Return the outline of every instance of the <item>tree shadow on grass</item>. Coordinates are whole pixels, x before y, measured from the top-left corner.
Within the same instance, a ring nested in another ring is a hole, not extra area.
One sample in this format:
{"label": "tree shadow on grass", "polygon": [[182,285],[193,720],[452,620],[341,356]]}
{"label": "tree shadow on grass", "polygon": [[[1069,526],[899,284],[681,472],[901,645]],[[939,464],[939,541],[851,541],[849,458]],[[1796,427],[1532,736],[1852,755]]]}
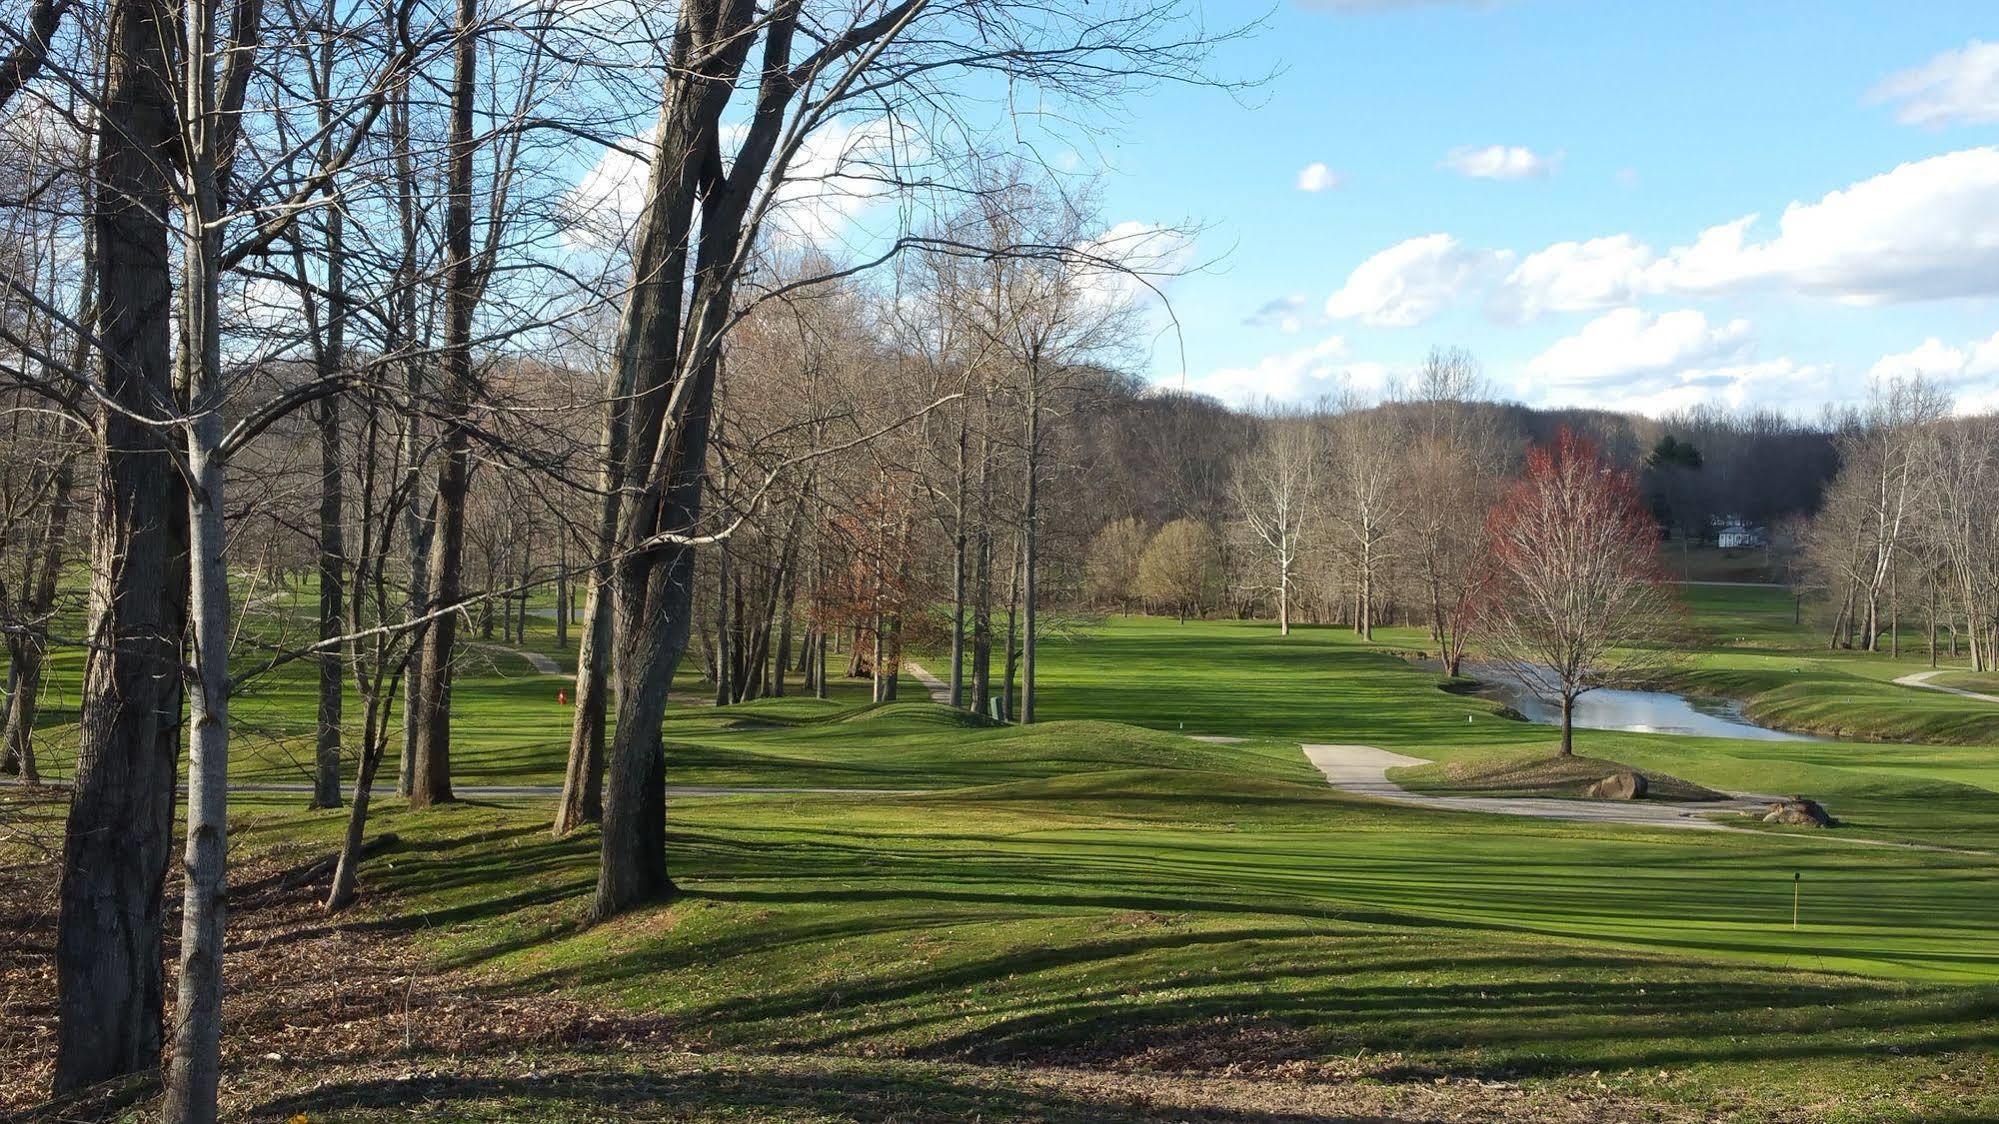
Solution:
{"label": "tree shadow on grass", "polygon": [[[1618,879],[1606,886],[1601,854],[1555,851],[1472,887],[1503,909],[1490,917],[1431,916],[1463,905],[1465,854],[1353,852],[1323,870],[1315,861],[1258,865],[1266,841],[1220,833],[1036,833],[1028,843],[973,823],[927,826],[812,820],[759,830],[677,830],[670,841],[677,873],[689,881],[670,924],[627,926],[493,989],[528,996],[575,988],[662,1015],[688,1034],[732,1048],[887,1053],[969,1061],[1084,1060],[1119,1066],[1221,1054],[1243,1026],[1263,1035],[1269,1060],[1288,1063],[1362,1051],[1402,1055],[1370,1076],[1553,1076],[1625,1067],[1873,1057],[1892,1043],[1911,1058],[1998,1048],[1999,989],[1917,986],[1660,955],[1586,949],[1508,917],[1642,918],[1663,908],[1650,880],[1684,880],[1727,855],[1676,848],[1630,851]],[[419,910],[362,923],[389,932],[455,928],[449,965],[474,967],[574,930],[594,875],[595,837],[550,840],[538,828],[469,824],[402,857],[384,883],[412,891]],[[1699,922],[1739,915],[1747,903],[1720,892],[1702,896],[1687,931],[1631,938],[1684,953],[1769,950]],[[1884,921],[1921,908],[1931,891],[1891,883],[1867,899]],[[1955,952],[1926,947],[1910,955],[1941,962]],[[730,983],[689,989],[692,977]]]}
{"label": "tree shadow on grass", "polygon": [[1127,1100],[1081,1096],[1050,1087],[1015,1088],[917,1068],[883,1073],[752,1072],[732,1066],[686,1072],[604,1072],[535,1077],[475,1077],[345,1082],[267,1101],[251,1110],[257,1118],[285,1119],[299,1113],[314,1120],[326,1115],[395,1117],[420,1105],[428,1113],[476,1119],[563,1119],[567,1120],[700,1119],[710,1115],[732,1119],[914,1121],[1023,1120],[1096,1124],[1139,1124],[1164,1118],[1249,1124],[1302,1124],[1306,1122],[1387,1122],[1412,1118],[1206,1108],[1170,1108],[1165,1116],[1136,1093]]}

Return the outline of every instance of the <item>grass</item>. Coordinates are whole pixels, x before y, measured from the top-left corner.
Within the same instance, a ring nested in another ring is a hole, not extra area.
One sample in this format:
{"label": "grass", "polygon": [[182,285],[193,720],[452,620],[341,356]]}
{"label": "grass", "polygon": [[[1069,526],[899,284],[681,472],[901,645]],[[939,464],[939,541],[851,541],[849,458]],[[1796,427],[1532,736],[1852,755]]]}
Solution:
{"label": "grass", "polygon": [[1987,694],[1999,694],[1999,673],[1945,672],[1927,680],[1935,684]]}
{"label": "grass", "polygon": [[[1539,755],[1525,758],[1504,758],[1497,761],[1465,761],[1406,770],[1397,776],[1404,787],[1430,793],[1517,797],[1587,798],[1589,788],[1598,781],[1631,770],[1622,763],[1579,755],[1550,757]],[[1664,774],[1644,773],[1648,784],[1644,799],[1670,801],[1711,801],[1725,798],[1723,793]]]}
{"label": "grass", "polygon": [[1787,590],[1759,588],[1689,587],[1685,592],[1706,645],[1692,656],[1678,678],[1687,691],[1743,700],[1748,717],[1768,726],[1851,739],[1967,745],[1999,745],[1999,705],[1893,683],[1894,678],[1929,669],[1927,645],[1914,626],[1903,629],[1902,655],[1830,649],[1811,623],[1795,623],[1795,601]]}
{"label": "grass", "polygon": [[[546,801],[467,802],[420,814],[383,804],[375,825],[403,842],[365,868],[362,925],[413,941],[431,966],[488,995],[569,998],[661,1020],[684,1053],[653,1066],[577,1054],[544,1061],[572,1077],[543,1087],[517,1077],[522,1061],[432,1058],[462,1082],[299,1078],[254,1106],[258,1114],[395,1116],[419,1098],[443,1118],[612,1117],[658,1109],[698,1119],[980,1114],[988,1118],[1139,1119],[1145,1113],[1041,1083],[1074,1071],[1359,1080],[1366,1089],[1509,1081],[1558,1098],[1604,1097],[1747,1119],[1991,1118],[1999,1113],[1999,870],[1990,854],[1858,845],[1855,838],[1999,852],[1999,756],[1989,746],[1739,741],[1579,730],[1579,752],[1711,788],[1808,793],[1846,824],[1836,832],[1688,833],[1432,811],[1351,799],[1327,788],[1297,750],[1298,742],[1361,742],[1436,761],[1459,776],[1489,775],[1550,754],[1553,731],[1506,718],[1392,653],[1424,646],[1420,632],[1389,631],[1377,647],[1327,627],[1279,638],[1268,623],[1116,619],[1042,648],[1042,726],[1001,728],[922,702],[790,699],[675,711],[665,724],[673,783],[925,790],[920,794],[679,798],[670,805],[669,861],[685,892],[672,903],[588,927],[596,836],[549,837]],[[552,705],[553,683],[498,666],[459,680],[460,778],[546,779],[557,774],[566,712]],[[1758,674],[1807,656],[1761,591],[1703,587],[1695,619],[1715,636],[1688,675]],[[317,854],[332,846],[342,821],[273,796],[236,799],[231,840],[245,853]],[[1893,662],[1840,654],[1809,678],[1819,692],[1880,685],[1878,722],[1924,724],[1932,693],[1892,687]],[[310,718],[308,682],[262,694],[272,724]],[[1803,925],[1790,928],[1793,875],[1803,875]],[[1298,1085],[1272,1108],[1291,1109],[1323,1086]],[[1219,733],[1247,740],[1219,746],[1182,736]]]}
{"label": "grass", "polygon": [[[1502,1080],[1580,1090],[1604,1080],[1655,1099],[1772,1114],[1803,1099],[1820,1119],[1879,1119],[1924,1103],[1999,1112],[1991,1080],[1999,1003],[1999,876],[1989,859],[1836,845],[1809,836],[1717,837],[1388,808],[1344,798],[1254,754],[1227,773],[1198,768],[1162,739],[1091,749],[1117,765],[914,797],[754,797],[676,801],[669,850],[686,893],[673,904],[591,928],[581,924],[595,861],[594,838],[549,839],[540,808],[467,804],[423,815],[390,810],[380,824],[406,841],[368,873],[380,920],[415,933],[435,962],[502,994],[569,996],[665,1019],[681,1042],[701,1051],[1013,1066],[1340,1066],[1377,1081]],[[311,847],[331,841],[330,819],[245,808],[244,845]],[[845,733],[850,749],[931,738],[936,719],[915,708],[812,728]],[[1788,928],[1792,872],[1805,876],[1805,926]],[[732,737],[779,746],[796,731],[776,726]]]}

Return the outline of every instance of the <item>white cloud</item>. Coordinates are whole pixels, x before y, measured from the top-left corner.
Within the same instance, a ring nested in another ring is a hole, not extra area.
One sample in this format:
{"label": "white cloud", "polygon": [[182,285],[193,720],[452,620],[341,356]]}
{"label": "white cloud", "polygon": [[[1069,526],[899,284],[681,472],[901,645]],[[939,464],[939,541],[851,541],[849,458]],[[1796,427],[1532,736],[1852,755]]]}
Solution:
{"label": "white cloud", "polygon": [[633,153],[646,149],[647,143],[639,138],[626,138],[618,148],[607,148],[595,164],[569,192],[565,201],[572,225],[565,233],[566,240],[576,247],[602,249],[617,245],[633,225],[643,204],[648,177],[648,165]]}
{"label": "white cloud", "polygon": [[1164,287],[1186,270],[1194,255],[1194,242],[1183,230],[1133,220],[1117,223],[1095,237],[1076,244],[1074,249],[1087,260],[1077,267],[1077,286],[1084,298],[1105,306],[1151,307]]}
{"label": "white cloud", "polygon": [[1296,178],[1296,189],[1313,194],[1340,187],[1344,179],[1324,162],[1314,162],[1300,170]]}
{"label": "white cloud", "polygon": [[1326,314],[1336,319],[1357,319],[1368,325],[1405,327],[1423,323],[1454,300],[1465,288],[1479,281],[1509,260],[1509,255],[1465,247],[1452,236],[1440,233],[1410,239],[1377,253],[1355,268],[1342,288],[1327,299]]}
{"label": "white cloud", "polygon": [[1868,304],[1999,294],[1999,148],[1983,146],[1904,164],[1809,202],[1795,202],[1786,207],[1772,236],[1760,241],[1753,236],[1758,216],[1750,215],[1703,230],[1693,242],[1661,254],[1627,234],[1555,245],[1525,257],[1493,299],[1496,312],[1526,318],[1544,310],[1573,310],[1614,305],[1642,295],[1703,295],[1761,287]]}
{"label": "white cloud", "polygon": [[[896,192],[897,168],[905,167],[921,154],[911,150],[912,140],[909,131],[887,116],[857,122],[835,121],[818,127],[806,139],[777,190],[777,202],[768,221],[772,233],[795,244],[829,248],[841,241],[850,226],[871,206]],[[726,141],[732,149],[740,142],[743,129],[739,126]]]}
{"label": "white cloud", "polygon": [[1441,166],[1471,178],[1511,180],[1551,176],[1559,163],[1559,156],[1545,157],[1525,147],[1517,146],[1494,145],[1482,147],[1462,147],[1452,150],[1446,157]]}
{"label": "white cloud", "polygon": [[1623,411],[1657,417],[1702,405],[1719,405],[1734,409],[1767,406],[1789,408],[1804,394],[1822,395],[1830,373],[1825,367],[1799,364],[1786,356],[1770,360],[1658,372],[1613,386],[1579,385],[1551,387],[1539,400],[1543,406],[1576,406]]}
{"label": "white cloud", "polygon": [[1305,327],[1308,315],[1307,310],[1308,302],[1303,295],[1291,295],[1267,301],[1242,321],[1245,326],[1256,327],[1275,327],[1287,334],[1295,334]]}
{"label": "white cloud", "polygon": [[1309,347],[1265,357],[1254,365],[1219,369],[1187,380],[1186,389],[1237,405],[1248,405],[1268,401],[1307,401],[1339,389],[1346,384],[1371,383],[1385,379],[1386,368],[1378,364],[1349,362],[1346,340],[1333,335]]}
{"label": "white cloud", "polygon": [[[833,249],[863,212],[896,191],[889,168],[916,160],[909,133],[888,116],[860,121],[835,121],[822,125],[807,137],[777,190],[777,202],[766,222],[768,235],[792,244]],[[644,203],[649,166],[634,153],[650,152],[652,140],[628,137],[618,148],[609,148],[568,194],[567,203],[574,225],[566,237],[577,246],[604,248],[617,244],[633,226]],[[723,140],[730,160],[745,131],[740,125],[725,130]]]}
{"label": "white cloud", "polygon": [[1539,383],[1562,385],[1626,383],[1636,378],[1739,357],[1748,345],[1750,324],[1740,319],[1713,326],[1701,311],[1689,309],[1654,315],[1630,307],[1613,310],[1588,323],[1578,333],[1557,342],[1527,364],[1526,373]]}
{"label": "white cloud", "polygon": [[1754,215],[1707,230],[1691,247],[1675,249],[1659,267],[1656,289],[1696,292],[1772,283],[1800,291],[1861,303],[1945,298],[1999,292],[1999,147],[1964,150],[1910,163],[1826,195],[1815,203],[1793,203],[1784,211],[1775,236],[1761,243],[1747,239]]}
{"label": "white cloud", "polygon": [[1990,338],[1972,342],[1960,347],[1946,344],[1939,338],[1931,337],[1910,351],[1884,356],[1873,365],[1869,374],[1880,379],[1918,375],[1944,382],[1957,382],[1999,375],[1999,332]]}
{"label": "white cloud", "polygon": [[1934,128],[1950,124],[1987,124],[1999,122],[1999,44],[1973,40],[1962,48],[1944,51],[1923,64],[1891,75],[1870,92],[1867,99],[1871,104],[1898,103],[1897,120],[1905,124]]}
{"label": "white cloud", "polygon": [[1575,311],[1602,308],[1630,302],[1641,290],[1645,272],[1655,259],[1654,252],[1627,233],[1580,242],[1561,242],[1529,255],[1509,274],[1495,300],[1495,311],[1509,319],[1530,319],[1545,311]]}
{"label": "white cloud", "polygon": [[1969,416],[1999,413],[1999,384],[1971,393],[1957,395],[1954,404],[1955,412],[1961,416]]}

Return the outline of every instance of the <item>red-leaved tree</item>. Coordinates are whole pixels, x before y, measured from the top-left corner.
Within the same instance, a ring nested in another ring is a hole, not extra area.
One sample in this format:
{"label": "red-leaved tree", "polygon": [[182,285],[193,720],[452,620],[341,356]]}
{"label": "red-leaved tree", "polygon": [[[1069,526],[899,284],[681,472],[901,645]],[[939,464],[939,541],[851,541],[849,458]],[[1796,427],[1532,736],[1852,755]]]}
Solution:
{"label": "red-leaved tree", "polygon": [[1594,444],[1564,428],[1553,443],[1530,449],[1523,477],[1515,482],[1488,519],[1488,570],[1474,620],[1480,645],[1528,688],[1562,709],[1561,754],[1572,754],[1572,711],[1579,696],[1600,687],[1637,684],[1658,673],[1673,659],[1679,622],[1678,604],[1668,591],[1658,556],[1658,533],[1629,473],[1605,461]]}

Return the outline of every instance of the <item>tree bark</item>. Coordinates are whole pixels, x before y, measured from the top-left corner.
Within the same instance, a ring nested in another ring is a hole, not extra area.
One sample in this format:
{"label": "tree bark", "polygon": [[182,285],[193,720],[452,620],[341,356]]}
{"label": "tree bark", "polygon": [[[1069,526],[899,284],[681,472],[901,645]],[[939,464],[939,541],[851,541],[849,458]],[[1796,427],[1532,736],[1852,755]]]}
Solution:
{"label": "tree bark", "polygon": [[[444,437],[436,488],[437,511],[432,536],[429,576],[433,586],[431,604],[438,609],[452,609],[462,601],[463,553],[469,466],[469,411],[474,388],[470,348],[476,284],[472,247],[471,211],[475,153],[474,112],[477,78],[477,0],[458,0],[453,80],[450,107],[450,160],[445,228],[449,273],[445,296],[444,399]],[[422,710],[410,803],[416,810],[452,801],[450,762],[452,661],[458,613],[445,612],[430,623],[425,635],[420,669]]]}
{"label": "tree bark", "polygon": [[[317,408],[321,461],[321,488],[318,529],[319,638],[324,642],[339,636],[344,622],[343,459],[341,444],[339,395],[322,398]],[[335,808],[340,806],[340,766],[342,750],[343,661],[339,647],[330,645],[318,654],[318,691],[314,807]],[[331,207],[327,217],[327,268],[328,318],[316,365],[320,379],[335,378],[344,362],[344,267],[340,210]]]}
{"label": "tree bark", "polygon": [[[424,398],[424,366],[415,353],[402,358],[404,408],[399,457],[404,473],[403,521],[405,558],[409,574],[403,609],[407,618],[419,617],[429,604],[429,556],[432,521],[421,501],[422,419],[420,404]],[[394,344],[415,352],[418,346],[415,260],[417,237],[414,164],[410,142],[408,94],[401,86],[392,94],[389,107],[390,139],[394,160],[398,217],[402,238],[402,253],[396,271],[397,294],[391,319]],[[404,659],[403,680],[402,734],[397,771],[397,795],[407,798],[414,789],[416,755],[422,729],[424,678],[422,656],[427,627],[419,628]]]}
{"label": "tree bark", "polygon": [[371,695],[365,704],[364,728],[368,733],[357,769],[357,774],[345,832],[325,906],[328,914],[344,910],[355,899],[358,877],[358,866],[363,853],[363,840],[372,797],[373,782],[385,749],[386,730],[375,736],[379,720],[377,699]]}
{"label": "tree bark", "polygon": [[569,640],[570,611],[568,537],[566,530],[558,529],[558,553],[554,613],[555,642],[558,649],[567,649]]}
{"label": "tree bark", "polygon": [[[43,623],[54,608],[73,501],[76,455],[65,456],[55,470],[47,517],[37,543],[23,612],[33,631],[8,639],[12,692],[4,724],[0,724],[0,773],[21,776],[26,784],[40,784],[34,741],[46,640]],[[80,355],[88,355],[81,343],[77,350]]]}
{"label": "tree bark", "polygon": [[1023,522],[1023,638],[1020,721],[1023,725],[1035,722],[1038,601],[1038,507],[1039,463],[1041,456],[1041,410],[1039,388],[1039,355],[1030,362],[1027,386],[1026,453]]}
{"label": "tree bark", "polygon": [[615,552],[619,530],[621,466],[626,454],[627,413],[631,368],[615,363],[606,377],[606,419],[600,438],[600,501],[593,567],[589,577],[582,632],[579,641],[571,737],[563,790],[553,830],[559,835],[568,833],[582,824],[600,822],[602,815],[602,787],[610,680],[608,662],[613,643],[612,624],[613,597],[605,561]]}
{"label": "tree bark", "polygon": [[960,403],[954,497],[952,626],[949,695],[950,705],[955,708],[964,707],[967,571],[967,511],[969,416],[969,404]]}
{"label": "tree bark", "polygon": [[96,161],[97,329],[103,348],[99,379],[118,409],[100,409],[97,430],[100,453],[92,548],[89,641],[79,726],[80,742],[65,836],[56,953],[59,1022],[53,1087],[58,1096],[159,1065],[162,1029],[162,886],[171,851],[173,797],[182,703],[181,648],[186,624],[187,498],[165,434],[138,419],[158,416],[173,399],[170,352],[171,281],[165,220],[169,204],[165,153],[175,134],[166,45],[176,37],[170,14],[155,0],[112,0],[104,16],[105,83]]}

